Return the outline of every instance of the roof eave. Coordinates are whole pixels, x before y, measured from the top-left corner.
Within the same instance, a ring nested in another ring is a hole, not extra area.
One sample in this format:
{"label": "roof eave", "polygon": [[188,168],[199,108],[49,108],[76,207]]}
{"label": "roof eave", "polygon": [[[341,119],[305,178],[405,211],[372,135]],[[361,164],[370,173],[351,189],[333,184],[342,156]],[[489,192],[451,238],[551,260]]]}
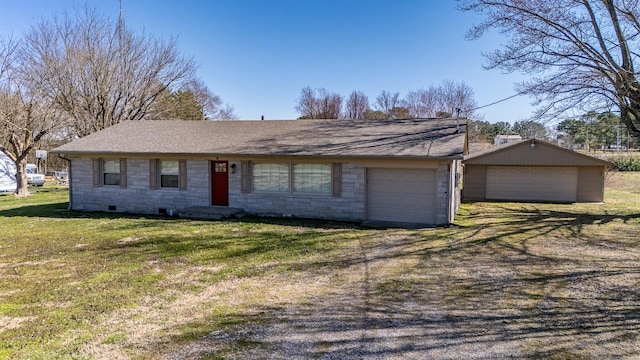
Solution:
{"label": "roof eave", "polygon": [[614,164],[608,161],[574,151],[574,150],[564,148],[548,142],[536,139],[526,139],[521,141],[509,144],[505,144],[497,146],[492,149],[491,148],[476,154],[468,155],[464,156],[464,162],[468,164],[473,164],[475,160],[482,159],[496,154],[502,152],[507,151],[513,148],[521,146],[526,143],[533,143],[537,142],[562,151],[570,153],[575,156],[585,158],[591,161],[600,162],[604,166],[610,167]]}
{"label": "roof eave", "polygon": [[328,154],[296,154],[274,153],[266,154],[244,153],[196,153],[174,152],[131,152],[87,151],[67,151],[54,149],[50,153],[62,156],[76,155],[74,156],[124,156],[147,157],[224,157],[232,158],[235,157],[255,157],[259,158],[278,157],[305,158],[327,158],[346,159],[350,158],[379,159],[391,160],[393,159],[416,160],[463,160],[463,153],[440,156],[418,155],[377,155],[355,154],[344,155]]}

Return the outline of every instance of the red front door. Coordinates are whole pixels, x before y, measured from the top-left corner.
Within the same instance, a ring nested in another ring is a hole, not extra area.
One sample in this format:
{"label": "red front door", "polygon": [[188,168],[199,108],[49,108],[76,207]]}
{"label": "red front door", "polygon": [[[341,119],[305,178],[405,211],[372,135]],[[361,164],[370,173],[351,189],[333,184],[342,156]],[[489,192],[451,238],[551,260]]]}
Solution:
{"label": "red front door", "polygon": [[212,161],[211,165],[212,197],[212,205],[228,206],[228,161]]}

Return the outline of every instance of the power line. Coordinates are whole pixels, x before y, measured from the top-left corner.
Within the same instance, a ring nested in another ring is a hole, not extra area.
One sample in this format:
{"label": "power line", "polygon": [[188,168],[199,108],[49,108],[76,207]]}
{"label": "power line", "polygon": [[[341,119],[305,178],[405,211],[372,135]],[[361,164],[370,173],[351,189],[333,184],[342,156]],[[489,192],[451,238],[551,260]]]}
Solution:
{"label": "power line", "polygon": [[484,105],[468,110],[469,111],[473,111],[477,110],[491,106],[495,105],[502,102],[509,100],[513,98],[524,94],[525,93],[521,92],[510,96],[496,101],[488,104]]}

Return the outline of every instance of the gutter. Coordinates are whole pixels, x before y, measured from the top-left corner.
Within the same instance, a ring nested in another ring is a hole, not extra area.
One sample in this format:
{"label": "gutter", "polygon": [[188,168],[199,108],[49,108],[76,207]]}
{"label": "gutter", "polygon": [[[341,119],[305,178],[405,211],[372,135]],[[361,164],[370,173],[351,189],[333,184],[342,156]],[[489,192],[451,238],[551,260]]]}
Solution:
{"label": "gutter", "polygon": [[335,154],[312,154],[262,153],[190,153],[186,152],[182,153],[170,152],[165,153],[157,152],[146,152],[142,153],[138,152],[88,151],[77,152],[58,153],[58,156],[65,159],[62,155],[70,155],[96,157],[112,156],[125,157],[131,156],[138,158],[189,158],[200,159],[223,158],[267,158],[282,157],[302,159],[306,158],[337,159],[363,159],[404,160],[452,160],[456,159],[463,160],[464,156],[463,153],[448,155],[432,156],[428,155],[407,155],[403,156],[354,154],[345,155]]}

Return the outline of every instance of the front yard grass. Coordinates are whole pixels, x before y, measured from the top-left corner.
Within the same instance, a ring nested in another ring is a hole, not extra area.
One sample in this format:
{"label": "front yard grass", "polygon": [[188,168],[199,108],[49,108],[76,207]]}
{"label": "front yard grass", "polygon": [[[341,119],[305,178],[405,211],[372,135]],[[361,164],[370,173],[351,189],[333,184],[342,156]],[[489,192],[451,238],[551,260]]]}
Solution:
{"label": "front yard grass", "polygon": [[215,222],[191,221],[163,217],[67,211],[67,189],[48,186],[23,199],[0,194],[0,358],[24,359],[219,358],[311,357],[424,356],[435,357],[506,357],[583,358],[640,356],[640,173],[615,173],[607,176],[606,204],[464,203],[454,226],[427,230],[365,229],[350,223],[258,218]]}

